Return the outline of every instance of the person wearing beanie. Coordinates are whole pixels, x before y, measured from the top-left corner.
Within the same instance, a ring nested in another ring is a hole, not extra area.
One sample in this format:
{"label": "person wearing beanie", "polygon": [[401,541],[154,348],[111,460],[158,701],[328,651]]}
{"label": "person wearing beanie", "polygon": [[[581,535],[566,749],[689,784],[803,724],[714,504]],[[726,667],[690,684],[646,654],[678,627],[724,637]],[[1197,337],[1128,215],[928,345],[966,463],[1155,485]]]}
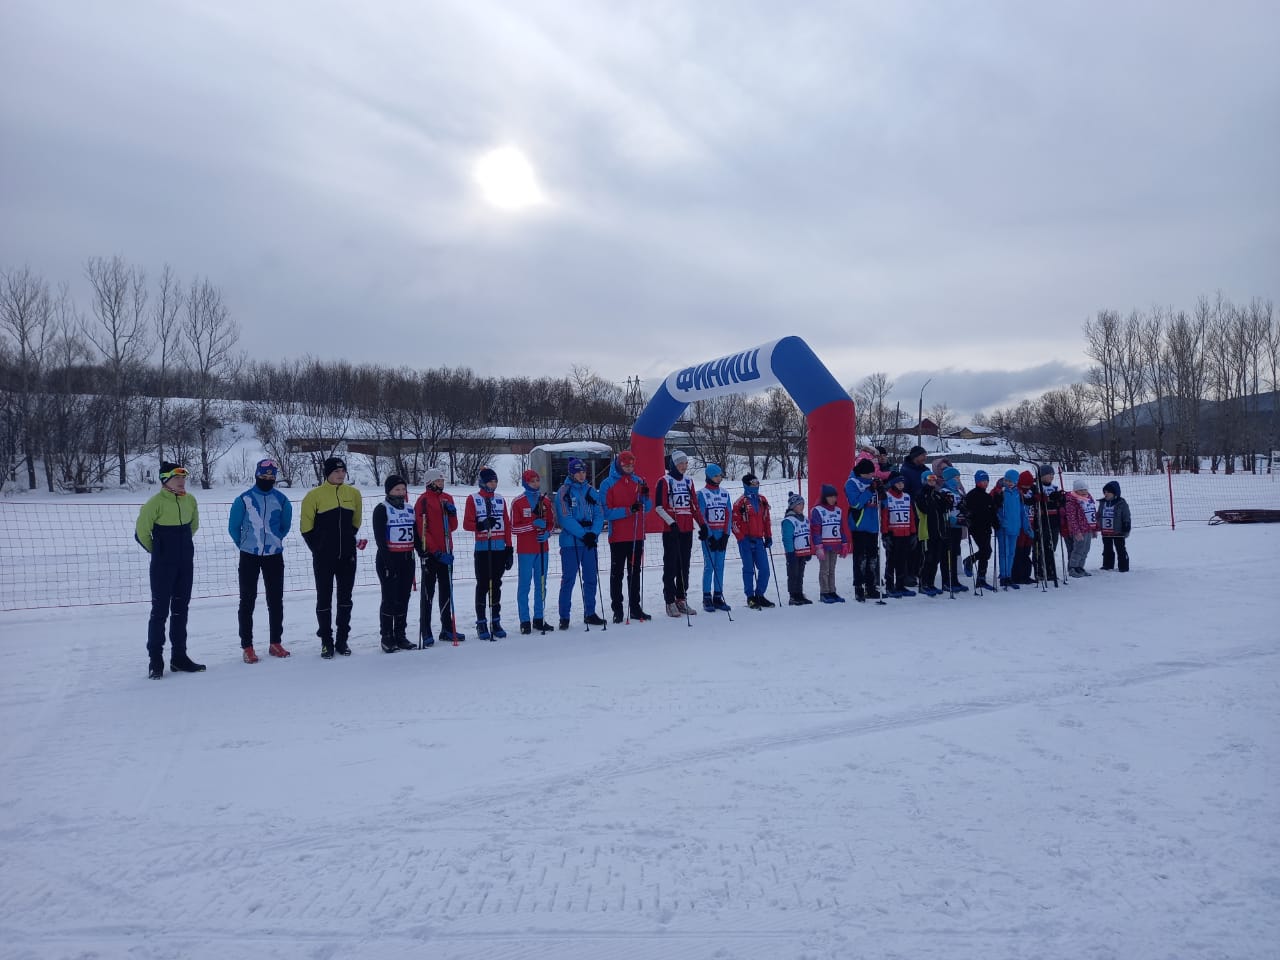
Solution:
{"label": "person wearing beanie", "polygon": [[730,517],[732,502],[729,493],[720,487],[724,477],[722,468],[717,464],[708,464],[704,471],[705,485],[697,494],[698,508],[705,522],[698,535],[702,543],[703,565],[703,608],[705,612],[730,611],[731,607],[724,598],[724,567],[731,526]]}
{"label": "person wearing beanie", "polygon": [[[342,656],[350,656],[349,638],[352,608],[352,595],[357,569],[357,549],[363,549],[366,540],[357,541],[357,534],[362,522],[362,496],[356,488],[346,484],[346,465],[342,457],[330,457],[323,462],[323,481],[305,494],[301,503],[300,532],[312,555],[313,571],[317,594],[316,612],[322,659],[332,659],[335,653]],[[337,597],[336,619],[332,611],[335,586]]]}
{"label": "person wearing beanie", "polygon": [[292,504],[285,495],[275,488],[278,472],[277,461],[268,458],[259,461],[255,468],[255,484],[236,498],[231,505],[227,531],[239,550],[238,573],[239,597],[238,622],[242,659],[249,664],[258,662],[253,635],[253,619],[260,576],[263,583],[268,613],[269,631],[269,655],[280,658],[288,657],[290,653],[282,644],[283,629],[284,539],[291,530]]}
{"label": "person wearing beanie", "polygon": [[407,503],[408,492],[407,483],[403,477],[391,473],[384,482],[385,499],[375,506],[371,517],[376,548],[375,567],[381,589],[379,616],[381,650],[386,653],[419,648],[419,644],[407,640],[407,613],[414,582],[415,517],[413,507]]}
{"label": "person wearing beanie", "polygon": [[187,470],[179,464],[165,461],[160,464],[159,476],[161,489],[142,505],[135,526],[135,539],[151,556],[149,573],[152,601],[148,627],[147,648],[149,660],[148,677],[159,680],[164,674],[164,650],[167,624],[170,649],[170,669],[175,672],[201,672],[206,667],[190,659],[187,649],[187,620],[194,573],[194,535],[199,526],[198,506],[195,497],[186,491]]}
{"label": "person wearing beanie", "polygon": [[930,470],[923,474],[924,482],[916,503],[918,523],[918,538],[923,548],[918,589],[920,593],[934,598],[944,592],[935,585],[938,571],[942,565],[947,537],[946,526],[946,516],[951,507],[950,499],[942,488],[941,478]]}
{"label": "person wearing beanie", "polygon": [[770,575],[769,552],[772,545],[772,528],[769,501],[759,493],[759,481],[752,472],[742,478],[744,493],[733,505],[731,527],[738,544],[742,565],[742,575],[748,608],[757,610],[776,606],[766,595]]}
{"label": "person wearing beanie", "polygon": [[464,529],[475,534],[473,558],[476,582],[475,593],[476,628],[479,639],[493,641],[507,637],[500,620],[503,573],[514,565],[514,553],[510,536],[510,520],[505,498],[496,492],[498,477],[494,470],[486,466],[479,471],[478,490],[467,497],[463,522]]}
{"label": "person wearing beanie", "polygon": [[1087,480],[1078,476],[1073,482],[1071,493],[1066,496],[1063,511],[1064,532],[1069,540],[1068,573],[1073,578],[1092,576],[1084,568],[1093,539],[1098,535],[1098,515],[1097,504],[1089,493]]}
{"label": "person wearing beanie", "polygon": [[804,570],[812,552],[812,532],[809,520],[805,515],[805,499],[796,492],[789,492],[787,507],[781,525],[789,597],[788,604],[792,606],[807,605],[813,603],[803,593]]}
{"label": "person wearing beanie", "polygon": [[635,473],[637,458],[631,450],[623,450],[614,459],[607,477],[601,485],[600,492],[610,547],[610,598],[614,624],[624,622],[623,580],[626,581],[626,623],[633,619],[641,622],[653,619],[642,607],[643,569],[646,515],[652,508],[649,488],[644,479]]}
{"label": "person wearing beanie", "polygon": [[[853,561],[853,582],[856,601],[863,602],[868,598],[880,601],[881,595],[878,586],[880,579],[880,558],[879,554],[883,479],[877,479],[876,465],[870,458],[858,460],[846,483],[844,493],[849,506],[848,519],[849,537]],[[824,534],[820,564],[825,565],[830,551]],[[830,599],[826,602],[843,600],[834,592],[834,574],[833,570]],[[824,486],[824,502],[828,500]]]}
{"label": "person wearing beanie", "polygon": [[1103,553],[1102,570],[1128,572],[1130,567],[1127,546],[1127,538],[1131,531],[1131,515],[1129,506],[1122,496],[1119,482],[1112,480],[1103,486],[1104,499],[1098,506],[1099,531],[1102,536]]}
{"label": "person wearing beanie", "polygon": [[974,475],[974,489],[965,494],[963,501],[971,550],[963,561],[964,574],[968,577],[974,576],[974,561],[977,565],[975,590],[995,590],[988,580],[989,561],[992,555],[992,535],[996,525],[996,504],[988,489],[990,478],[986,470],[977,470]]}
{"label": "person wearing beanie", "polygon": [[1013,583],[1019,585],[1033,585],[1037,582],[1034,575],[1035,568],[1033,561],[1035,521],[1035,497],[1034,488],[1037,479],[1031,471],[1027,470],[1019,473],[1017,484],[1017,492],[1023,502],[1033,534],[1019,534],[1015,546],[1014,559],[1011,574]]}
{"label": "person wearing beanie", "polygon": [[697,612],[687,604],[687,595],[694,529],[706,527],[705,520],[700,510],[693,482],[686,475],[688,457],[683,451],[676,450],[668,457],[666,474],[658,481],[654,511],[665,526],[662,536],[663,548],[663,594],[666,614],[671,617],[692,616]]}
{"label": "person wearing beanie", "polygon": [[906,481],[902,473],[894,472],[888,476],[881,512],[881,525],[886,534],[886,564],[885,579],[886,595],[891,598],[898,599],[916,596],[916,592],[907,585],[907,575],[913,543],[917,529],[917,514],[911,496],[905,492]]}
{"label": "person wearing beanie", "polygon": [[1026,507],[1018,491],[1018,471],[1010,469],[1004,474],[996,504],[997,531],[996,536],[996,558],[998,566],[999,584],[1004,589],[1019,589],[1019,585],[1013,580],[1013,565],[1018,540],[1021,535],[1031,536],[1032,532]]}
{"label": "person wearing beanie", "polygon": [[945,511],[943,515],[944,525],[942,543],[942,590],[951,594],[958,592],[967,592],[969,588],[959,580],[959,561],[962,547],[967,531],[967,516],[964,510],[964,489],[960,479],[960,471],[953,466],[944,466],[941,471],[938,492],[941,503]]}
{"label": "person wearing beanie", "polygon": [[[541,635],[553,629],[544,619],[549,543],[550,538],[555,529],[555,508],[551,498],[541,492],[541,477],[535,470],[527,469],[521,475],[522,494],[513,500],[510,507],[512,533],[514,537],[517,563],[517,603],[520,634],[529,635],[536,631]],[[531,589],[533,594],[532,612],[529,600]]]}
{"label": "person wearing beanie", "polygon": [[443,470],[433,466],[426,470],[423,477],[425,488],[414,503],[415,547],[421,566],[421,577],[419,585],[419,648],[425,648],[434,645],[431,608],[433,600],[437,594],[441,621],[439,640],[459,642],[466,639],[465,634],[458,632],[453,597],[452,573],[454,564],[453,535],[458,526],[457,508],[450,494],[444,491],[445,477]]}
{"label": "person wearing beanie", "polygon": [[835,585],[835,569],[839,559],[849,554],[849,544],[844,528],[844,519],[838,502],[839,493],[833,484],[821,484],[819,500],[811,510],[809,516],[812,550],[818,564],[819,598],[822,603],[837,603],[846,601],[837,593]]}
{"label": "person wearing beanie", "polygon": [[[924,484],[924,475],[929,469],[925,462],[928,454],[922,446],[917,445],[910,449],[899,468],[905,482],[905,491],[914,505],[918,507],[918,500]],[[911,557],[908,567],[906,584],[913,587],[917,585],[920,571],[923,565],[925,548],[918,536],[913,536],[911,543]]]}
{"label": "person wearing beanie", "polygon": [[604,513],[601,497],[588,481],[585,462],[574,458],[569,465],[569,474],[555,495],[555,519],[561,531],[559,538],[562,577],[559,594],[559,629],[569,629],[574,585],[580,577],[585,626],[606,626],[605,620],[598,615],[596,609],[598,586],[598,538],[603,529]]}

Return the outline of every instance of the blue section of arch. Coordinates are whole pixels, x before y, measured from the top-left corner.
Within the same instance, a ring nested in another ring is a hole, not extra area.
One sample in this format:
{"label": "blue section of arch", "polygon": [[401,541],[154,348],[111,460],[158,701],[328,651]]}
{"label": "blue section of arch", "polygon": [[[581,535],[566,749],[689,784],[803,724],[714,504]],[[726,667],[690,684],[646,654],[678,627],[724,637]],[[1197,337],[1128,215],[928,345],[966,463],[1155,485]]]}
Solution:
{"label": "blue section of arch", "polygon": [[[848,395],[807,344],[796,335],[782,338],[775,346],[770,361],[770,368],[806,417],[814,410],[835,400],[848,400]],[[646,406],[634,425],[633,432],[642,436],[657,438],[664,437],[689,404],[673,397],[664,381]]]}

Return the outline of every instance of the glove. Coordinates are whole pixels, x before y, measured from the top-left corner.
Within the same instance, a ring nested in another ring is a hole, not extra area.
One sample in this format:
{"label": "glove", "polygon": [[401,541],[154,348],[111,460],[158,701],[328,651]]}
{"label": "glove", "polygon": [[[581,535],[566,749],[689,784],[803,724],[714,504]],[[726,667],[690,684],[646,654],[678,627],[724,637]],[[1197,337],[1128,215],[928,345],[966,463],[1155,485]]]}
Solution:
{"label": "glove", "polygon": [[709,543],[710,549],[715,552],[719,552],[723,553],[727,550],[727,546],[729,539],[727,535],[721,534],[722,535],[712,537]]}
{"label": "glove", "polygon": [[507,546],[504,551],[504,569],[508,571],[511,570],[514,562],[514,552],[512,546]]}
{"label": "glove", "polygon": [[540,530],[545,530],[546,526],[546,521],[542,519],[536,519],[533,523],[534,528]]}
{"label": "glove", "polygon": [[483,519],[477,519],[475,526],[478,532],[484,532],[489,530],[495,526],[495,520],[491,518],[485,518]]}
{"label": "glove", "polygon": [[814,547],[814,556],[820,560],[824,557],[825,551],[822,545],[819,544]]}
{"label": "glove", "polygon": [[454,558],[452,553],[445,551],[437,551],[434,555],[435,560],[442,565],[447,566],[453,566]]}
{"label": "glove", "polygon": [[544,543],[548,541],[550,535],[547,531],[543,531],[537,535],[537,542]]}
{"label": "glove", "polygon": [[707,542],[709,535],[708,528],[705,526],[700,526],[698,534],[698,539],[703,542]]}
{"label": "glove", "polygon": [[630,512],[635,513],[639,512],[643,510],[643,503],[637,501],[632,504],[630,508]]}
{"label": "glove", "polygon": [[597,534],[593,532],[589,531],[584,533],[582,539],[584,545],[589,549],[595,549],[597,545]]}
{"label": "glove", "polygon": [[444,512],[452,516],[455,516],[457,512],[456,506],[451,502],[445,501],[443,504],[443,508]]}
{"label": "glove", "polygon": [[848,557],[850,548],[848,543],[846,542],[841,544],[840,553],[840,557],[843,558]]}
{"label": "glove", "polygon": [[673,521],[669,525],[668,523],[667,531],[673,534],[679,533],[679,528],[677,523]]}
{"label": "glove", "polygon": [[638,494],[639,498],[643,499],[648,497],[649,491],[649,487],[645,484],[641,484],[638,490]]}
{"label": "glove", "polygon": [[765,549],[770,549],[773,544],[773,538],[770,536],[764,538],[763,542]]}

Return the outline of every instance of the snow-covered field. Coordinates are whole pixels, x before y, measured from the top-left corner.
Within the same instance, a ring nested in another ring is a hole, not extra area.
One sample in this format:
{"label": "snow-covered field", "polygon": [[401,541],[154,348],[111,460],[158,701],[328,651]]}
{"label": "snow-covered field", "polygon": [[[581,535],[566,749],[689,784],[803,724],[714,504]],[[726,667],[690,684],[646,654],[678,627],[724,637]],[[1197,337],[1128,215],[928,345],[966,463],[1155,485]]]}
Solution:
{"label": "snow-covered field", "polygon": [[[233,599],[194,603],[191,650],[209,672],[145,680],[145,605],[0,613],[5,668],[0,686],[0,956],[7,958],[614,958],[899,958],[1118,958],[1275,958],[1280,940],[1280,675],[1275,583],[1280,527],[1196,527],[1141,531],[1132,539],[1133,573],[1095,575],[1055,590],[748,612],[731,580],[732,613],[584,631],[576,602],[571,631],[385,655],[376,650],[376,589],[356,593],[354,657],[320,660],[308,595],[287,595],[286,636],[293,658],[240,663]],[[660,611],[657,577],[648,576],[647,607]]]}

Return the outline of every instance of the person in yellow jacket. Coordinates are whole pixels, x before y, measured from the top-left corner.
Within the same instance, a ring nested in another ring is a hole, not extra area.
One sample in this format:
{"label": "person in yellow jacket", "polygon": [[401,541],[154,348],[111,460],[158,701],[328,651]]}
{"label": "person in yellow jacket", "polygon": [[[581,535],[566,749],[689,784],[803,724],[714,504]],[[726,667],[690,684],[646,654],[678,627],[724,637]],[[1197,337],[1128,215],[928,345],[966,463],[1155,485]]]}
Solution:
{"label": "person in yellow jacket", "polygon": [[[323,464],[324,481],[304,495],[301,505],[300,533],[312,554],[317,596],[316,611],[322,658],[331,660],[335,654],[350,656],[349,638],[352,606],[352,594],[356,573],[356,550],[365,548],[366,541],[357,541],[356,536],[362,521],[362,496],[356,488],[345,484],[346,466],[342,457],[329,457]],[[336,636],[334,630],[332,607],[335,583],[337,592]]]}
{"label": "person in yellow jacket", "polygon": [[152,603],[148,631],[149,678],[158,679],[164,676],[164,646],[167,620],[171,652],[170,667],[173,672],[204,672],[205,666],[191,660],[187,652],[187,617],[193,582],[194,550],[193,537],[199,525],[198,508],[195,497],[185,491],[187,471],[177,463],[161,462],[159,477],[162,489],[141,506],[134,534],[138,542],[151,555],[150,576]]}

